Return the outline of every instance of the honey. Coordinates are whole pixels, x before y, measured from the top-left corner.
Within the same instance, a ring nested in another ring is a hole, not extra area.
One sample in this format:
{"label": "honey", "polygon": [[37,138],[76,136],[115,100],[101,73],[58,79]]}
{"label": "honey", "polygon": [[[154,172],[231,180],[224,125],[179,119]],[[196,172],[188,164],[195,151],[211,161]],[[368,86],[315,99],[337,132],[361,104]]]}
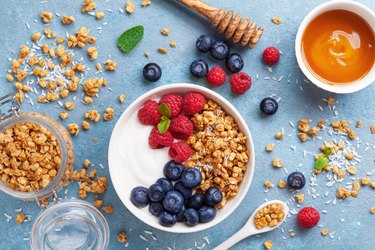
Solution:
{"label": "honey", "polygon": [[352,83],[364,77],[373,67],[375,60],[375,37],[374,32],[365,20],[358,15],[350,11],[342,10],[331,10],[317,16],[307,27],[303,35],[301,48],[303,57],[306,65],[310,72],[322,81],[328,84],[335,85],[343,85]]}

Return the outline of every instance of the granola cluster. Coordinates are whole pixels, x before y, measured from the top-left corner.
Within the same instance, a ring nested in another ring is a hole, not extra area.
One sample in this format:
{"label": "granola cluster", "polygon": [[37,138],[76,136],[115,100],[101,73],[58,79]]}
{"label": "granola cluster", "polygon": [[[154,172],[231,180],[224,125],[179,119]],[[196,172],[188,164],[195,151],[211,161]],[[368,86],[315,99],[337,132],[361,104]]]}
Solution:
{"label": "granola cluster", "polygon": [[239,190],[239,186],[247,169],[247,165],[249,158],[249,151],[246,146],[247,136],[239,131],[239,127],[232,116],[226,114],[218,104],[210,100],[206,104],[202,112],[196,114],[192,117],[192,121],[195,127],[193,134],[188,138],[187,142],[191,147],[193,151],[192,156],[185,163],[185,167],[195,167],[200,169],[203,178],[198,190],[204,192],[212,186],[219,188],[223,194],[223,201],[216,207],[221,208],[226,204],[228,199],[237,195]]}
{"label": "granola cluster", "polygon": [[285,214],[283,207],[281,204],[274,203],[260,209],[256,214],[254,218],[254,223],[257,229],[260,229],[266,226],[273,227],[277,226],[278,224],[284,220]]}
{"label": "granola cluster", "polygon": [[11,126],[4,131],[0,133],[0,175],[1,181],[14,190],[25,192],[33,192],[39,190],[48,186],[58,174],[62,160],[60,146],[56,138],[50,130],[39,124],[31,122],[22,122]]}

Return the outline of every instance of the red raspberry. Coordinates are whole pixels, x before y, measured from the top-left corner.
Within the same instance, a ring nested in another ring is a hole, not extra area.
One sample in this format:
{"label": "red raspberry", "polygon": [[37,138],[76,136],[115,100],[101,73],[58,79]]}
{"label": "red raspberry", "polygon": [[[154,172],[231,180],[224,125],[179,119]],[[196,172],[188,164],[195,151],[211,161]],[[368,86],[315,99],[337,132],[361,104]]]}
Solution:
{"label": "red raspberry", "polygon": [[151,100],[147,100],[143,107],[142,108],[138,110],[138,118],[142,124],[147,125],[156,125],[160,122],[161,116],[158,109],[159,107],[158,103],[155,101]]}
{"label": "red raspberry", "polygon": [[315,208],[311,207],[303,207],[299,212],[297,216],[297,220],[300,226],[307,229],[311,228],[317,225],[320,219],[320,217],[319,213]]}
{"label": "red raspberry", "polygon": [[262,55],[264,61],[267,65],[271,65],[275,64],[279,61],[280,55],[280,53],[278,49],[274,47],[269,47],[265,49]]}
{"label": "red raspberry", "polygon": [[166,104],[171,111],[171,117],[175,117],[179,115],[181,113],[182,105],[182,99],[181,95],[175,94],[171,94],[164,96],[159,102],[159,104],[164,103]]}
{"label": "red raspberry", "polygon": [[181,114],[175,118],[172,119],[171,124],[169,129],[172,134],[176,139],[185,140],[192,134],[194,128],[194,124],[193,123],[189,118]]}
{"label": "red raspberry", "polygon": [[192,92],[185,95],[182,102],[182,108],[185,113],[189,115],[192,115],[197,113],[201,111],[204,107],[206,102],[204,97],[203,95],[196,92]]}
{"label": "red raspberry", "polygon": [[183,142],[176,142],[172,144],[169,150],[169,154],[172,159],[177,163],[181,163],[184,162],[189,159],[190,155],[191,155],[192,151],[190,147],[187,143]]}
{"label": "red raspberry", "polygon": [[226,79],[226,74],[224,70],[221,67],[217,66],[216,66],[209,70],[209,71],[206,76],[206,78],[207,82],[213,86],[219,86],[225,83]]}
{"label": "red raspberry", "polygon": [[252,84],[251,77],[247,74],[243,72],[239,72],[237,73],[232,75],[230,79],[231,88],[233,92],[239,95],[241,95],[243,94],[250,89]]}
{"label": "red raspberry", "polygon": [[149,138],[149,143],[151,147],[151,148],[156,149],[167,147],[172,145],[174,139],[170,131],[168,131],[163,134],[160,133],[156,127],[154,127],[151,132]]}

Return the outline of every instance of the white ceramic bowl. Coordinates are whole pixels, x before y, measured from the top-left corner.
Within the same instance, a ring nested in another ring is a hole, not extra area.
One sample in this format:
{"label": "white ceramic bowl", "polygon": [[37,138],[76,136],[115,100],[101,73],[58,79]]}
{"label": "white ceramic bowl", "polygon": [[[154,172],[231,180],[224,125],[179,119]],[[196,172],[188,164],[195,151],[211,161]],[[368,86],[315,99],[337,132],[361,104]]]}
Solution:
{"label": "white ceramic bowl", "polygon": [[[182,83],[171,84],[156,88],[144,94],[137,99],[123,112],[114,129],[110,140],[108,156],[110,176],[116,192],[124,205],[139,219],[145,223],[155,228],[165,231],[176,233],[189,233],[207,229],[216,225],[229,216],[239,205],[246,195],[251,184],[254,171],[254,147],[252,138],[246,123],[240,114],[229,101],[218,94],[206,88],[194,84]],[[228,114],[233,116],[238,124],[241,131],[247,135],[247,147],[250,152],[250,156],[246,171],[237,196],[229,200],[224,208],[218,210],[216,218],[211,222],[197,225],[193,227],[186,226],[184,223],[178,223],[172,227],[165,227],[160,225],[157,217],[151,215],[146,207],[141,209],[132,204],[130,200],[130,194],[132,189],[137,186],[143,186],[147,187],[154,183],[159,178],[163,177],[163,167],[170,159],[168,155],[168,149],[151,149],[148,144],[148,137],[152,127],[143,125],[138,121],[137,112],[147,99],[160,99],[161,96],[172,93],[177,93],[184,94],[192,91],[202,93],[205,97],[218,103]]]}
{"label": "white ceramic bowl", "polygon": [[317,86],[327,91],[344,94],[347,93],[352,93],[363,89],[368,86],[375,81],[375,67],[374,65],[368,74],[359,80],[349,84],[343,85],[331,85],[326,83],[319,79],[310,72],[303,58],[301,44],[302,37],[306,28],[314,18],[323,13],[332,10],[345,10],[353,12],[360,16],[367,22],[375,33],[375,16],[374,12],[367,7],[357,2],[344,0],[332,0],[318,6],[311,11],[304,19],[300,25],[296,36],[295,45],[295,51],[298,64],[300,68],[307,78],[313,83]]}

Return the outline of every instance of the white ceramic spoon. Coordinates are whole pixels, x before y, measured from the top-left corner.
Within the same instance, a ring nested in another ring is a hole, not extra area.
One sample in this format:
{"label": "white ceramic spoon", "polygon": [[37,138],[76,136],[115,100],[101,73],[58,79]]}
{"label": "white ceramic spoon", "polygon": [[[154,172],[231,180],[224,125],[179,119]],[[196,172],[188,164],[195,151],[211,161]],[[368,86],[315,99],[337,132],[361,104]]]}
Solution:
{"label": "white ceramic spoon", "polygon": [[[217,246],[214,250],[226,250],[228,249],[243,239],[256,234],[259,234],[271,231],[275,229],[284,221],[286,216],[288,213],[289,209],[287,205],[283,202],[279,200],[274,200],[264,203],[258,207],[248,220],[244,226],[236,233],[228,239],[221,244]],[[260,229],[257,229],[254,223],[254,218],[257,212],[262,208],[269,205],[275,203],[280,204],[284,207],[283,208],[285,215],[283,220],[279,222],[278,226],[272,227],[267,226]]]}

